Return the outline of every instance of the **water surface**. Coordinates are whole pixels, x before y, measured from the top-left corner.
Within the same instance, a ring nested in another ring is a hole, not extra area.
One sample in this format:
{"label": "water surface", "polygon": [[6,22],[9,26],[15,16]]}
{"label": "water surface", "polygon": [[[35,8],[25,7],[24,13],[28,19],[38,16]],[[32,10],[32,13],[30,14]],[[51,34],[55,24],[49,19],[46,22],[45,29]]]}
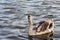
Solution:
{"label": "water surface", "polygon": [[[60,40],[60,0],[45,0],[47,1],[41,0],[0,0],[0,40],[28,40],[28,28],[29,28],[27,16],[29,16],[26,14],[31,14],[33,17],[33,24],[36,24],[40,21],[49,19],[53,19],[54,23],[55,23],[54,28],[55,26],[54,32],[55,30],[54,37],[56,37],[52,39],[56,40]],[[53,15],[54,16],[49,16],[49,15]]]}

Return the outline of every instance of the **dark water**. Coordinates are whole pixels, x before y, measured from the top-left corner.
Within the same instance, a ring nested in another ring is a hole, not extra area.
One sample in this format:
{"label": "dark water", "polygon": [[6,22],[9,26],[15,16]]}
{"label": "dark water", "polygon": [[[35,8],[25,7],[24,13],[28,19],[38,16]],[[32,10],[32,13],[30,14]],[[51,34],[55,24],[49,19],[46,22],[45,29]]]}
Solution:
{"label": "dark water", "polygon": [[[53,20],[55,24],[55,26],[53,27],[55,27],[54,31],[55,31],[53,40],[60,40],[60,1],[58,0],[0,0],[0,40],[28,40],[28,27],[29,29],[28,23],[27,14],[32,14],[33,18],[33,23],[36,24],[40,21],[43,20],[49,19],[53,19]],[[49,17],[49,15],[50,15],[50,16]]]}

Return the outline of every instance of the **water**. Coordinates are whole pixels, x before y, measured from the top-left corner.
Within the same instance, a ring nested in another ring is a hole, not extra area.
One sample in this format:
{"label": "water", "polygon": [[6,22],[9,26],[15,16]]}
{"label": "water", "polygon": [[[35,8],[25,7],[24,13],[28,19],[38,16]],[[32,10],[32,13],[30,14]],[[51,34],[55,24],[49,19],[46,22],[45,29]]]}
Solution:
{"label": "water", "polygon": [[[55,24],[54,28],[55,26],[54,32],[55,30],[54,37],[56,37],[52,39],[55,40],[60,40],[60,0],[0,0],[0,40],[28,40],[28,30],[29,26],[28,25],[28,21],[27,17],[28,15],[26,14],[31,14],[33,17],[33,23],[36,24],[40,21],[43,20],[49,19],[53,19]],[[49,16],[49,15],[53,15],[54,16]]]}

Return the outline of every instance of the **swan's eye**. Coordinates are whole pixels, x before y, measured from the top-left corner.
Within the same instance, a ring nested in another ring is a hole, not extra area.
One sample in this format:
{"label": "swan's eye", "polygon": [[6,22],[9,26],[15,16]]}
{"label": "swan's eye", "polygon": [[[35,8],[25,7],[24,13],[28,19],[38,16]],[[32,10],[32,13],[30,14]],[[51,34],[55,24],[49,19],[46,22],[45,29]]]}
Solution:
{"label": "swan's eye", "polygon": [[52,22],[49,26],[49,28],[51,28],[53,23]]}

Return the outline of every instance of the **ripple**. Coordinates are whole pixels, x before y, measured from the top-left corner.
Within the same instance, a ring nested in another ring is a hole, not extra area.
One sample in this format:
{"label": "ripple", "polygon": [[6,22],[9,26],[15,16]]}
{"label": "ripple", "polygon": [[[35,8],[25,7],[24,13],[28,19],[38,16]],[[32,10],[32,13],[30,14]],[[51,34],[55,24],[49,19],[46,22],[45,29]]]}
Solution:
{"label": "ripple", "polygon": [[17,35],[20,37],[22,37],[27,39],[29,38],[21,35]]}
{"label": "ripple", "polygon": [[60,38],[60,34],[59,36],[60,32],[59,31],[55,31],[54,35],[52,36],[55,38]]}
{"label": "ripple", "polygon": [[6,38],[13,39],[18,40],[16,39],[21,40],[16,36],[10,36]]}
{"label": "ripple", "polygon": [[60,21],[60,18],[57,18],[53,21]]}
{"label": "ripple", "polygon": [[48,3],[44,2],[43,1],[42,5],[48,5]]}
{"label": "ripple", "polygon": [[0,3],[0,5],[11,5],[11,3]]}
{"label": "ripple", "polygon": [[[4,36],[11,34],[14,34],[12,33],[7,31],[3,31],[0,33],[0,37],[1,35]],[[3,32],[4,32],[4,33],[3,34]]]}
{"label": "ripple", "polygon": [[4,7],[6,8],[2,8],[5,9],[17,9],[13,7]]}
{"label": "ripple", "polygon": [[41,18],[56,18],[58,16],[56,15],[47,15],[43,17]]}
{"label": "ripple", "polygon": [[58,25],[55,26],[60,26],[60,24]]}
{"label": "ripple", "polygon": [[16,12],[10,11],[6,11],[3,13],[8,13],[12,14]]}
{"label": "ripple", "polygon": [[10,36],[6,38],[15,39],[18,37],[16,36]]}

